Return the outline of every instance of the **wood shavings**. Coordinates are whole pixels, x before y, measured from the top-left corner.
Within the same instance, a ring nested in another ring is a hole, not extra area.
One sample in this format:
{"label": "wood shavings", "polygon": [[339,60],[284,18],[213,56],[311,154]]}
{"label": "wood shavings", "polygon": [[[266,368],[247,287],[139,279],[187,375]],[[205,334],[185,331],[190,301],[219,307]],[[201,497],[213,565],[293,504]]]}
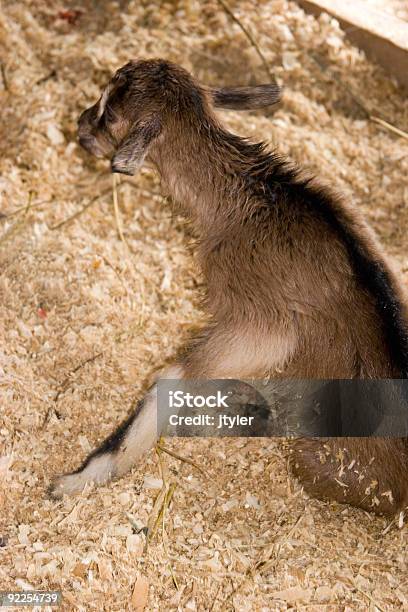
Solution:
{"label": "wood shavings", "polygon": [[132,610],[136,612],[143,612],[147,603],[148,595],[149,584],[146,578],[140,575],[136,580],[132,594],[131,601]]}
{"label": "wood shavings", "polygon": [[[78,467],[88,451],[108,435],[141,396],[155,372],[176,353],[193,326],[201,326],[202,280],[190,248],[195,239],[182,219],[172,213],[154,171],[146,167],[136,178],[122,178],[115,188],[119,213],[115,220],[110,163],[86,156],[76,142],[76,118],[95,99],[112,72],[133,57],[162,56],[181,63],[207,85],[246,85],[265,82],[265,67],[242,31],[215,0],[171,3],[81,3],[82,14],[72,21],[57,16],[62,8],[43,0],[4,1],[0,9],[0,132],[0,407],[0,583],[2,589],[61,588],[67,610],[127,610],[132,605],[151,610],[237,610],[303,609],[394,610],[407,605],[407,531],[403,515],[390,522],[350,508],[308,499],[288,473],[283,442],[271,439],[172,439],[160,443],[165,477],[153,451],[131,473],[107,486],[86,488],[81,495],[53,503],[45,492],[53,475]],[[388,77],[347,42],[335,21],[307,16],[296,4],[281,0],[254,2],[226,0],[232,12],[248,28],[276,78],[286,86],[282,105],[273,112],[219,113],[232,132],[264,140],[348,194],[374,226],[408,284],[407,232],[408,224],[408,141],[364,116],[350,91],[375,115],[407,133],[408,111],[407,100]],[[145,552],[146,527],[155,513],[156,532]],[[370,486],[359,466],[344,460],[340,471],[354,470]],[[316,53],[333,76],[328,78],[312,58]],[[156,508],[154,503],[166,480],[166,487]],[[144,485],[147,475],[158,488]],[[333,460],[322,453],[322,463]],[[130,249],[118,235],[118,226]]]}
{"label": "wood shavings", "polygon": [[312,597],[313,591],[310,589],[304,589],[298,586],[279,591],[275,591],[272,595],[273,599],[281,600],[285,601],[289,603],[308,603]]}
{"label": "wood shavings", "polygon": [[266,60],[264,55],[256,41],[254,37],[248,29],[242,22],[234,13],[231,9],[228,4],[225,0],[217,0],[218,2],[230,17],[239,27],[243,32],[255,50],[261,61],[265,69],[268,78],[273,82],[275,82],[275,78]]}

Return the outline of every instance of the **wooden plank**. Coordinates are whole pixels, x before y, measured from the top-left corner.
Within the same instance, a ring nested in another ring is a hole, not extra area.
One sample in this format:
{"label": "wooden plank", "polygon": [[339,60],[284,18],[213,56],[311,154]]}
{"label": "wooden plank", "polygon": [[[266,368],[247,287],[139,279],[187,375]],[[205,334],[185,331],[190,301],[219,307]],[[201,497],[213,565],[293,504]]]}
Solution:
{"label": "wooden plank", "polygon": [[388,73],[394,76],[402,86],[408,90],[408,22],[402,20],[370,7],[361,0],[298,0],[299,5],[307,12],[317,15],[324,11],[336,18],[345,31],[348,38],[366,53],[368,57],[382,65]]}

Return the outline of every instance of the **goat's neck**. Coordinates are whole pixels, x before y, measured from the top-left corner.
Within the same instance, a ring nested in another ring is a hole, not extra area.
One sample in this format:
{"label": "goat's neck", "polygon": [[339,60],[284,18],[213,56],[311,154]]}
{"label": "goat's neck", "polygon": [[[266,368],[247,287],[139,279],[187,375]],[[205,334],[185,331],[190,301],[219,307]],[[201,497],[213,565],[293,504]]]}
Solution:
{"label": "goat's neck", "polygon": [[152,160],[156,166],[165,186],[172,198],[180,207],[185,216],[191,220],[199,234],[207,233],[209,228],[220,228],[230,222],[235,215],[239,215],[239,194],[242,188],[242,180],[232,170],[231,155],[227,148],[223,146],[222,139],[213,139],[210,131],[206,133],[196,132],[187,139],[175,131],[171,138],[167,137],[155,147],[151,155]]}

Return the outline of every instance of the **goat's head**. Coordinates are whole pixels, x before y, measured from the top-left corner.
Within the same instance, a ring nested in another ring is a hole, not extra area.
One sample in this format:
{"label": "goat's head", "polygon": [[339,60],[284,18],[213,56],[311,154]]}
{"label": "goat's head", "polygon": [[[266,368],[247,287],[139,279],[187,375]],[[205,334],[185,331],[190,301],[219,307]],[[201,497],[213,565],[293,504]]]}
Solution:
{"label": "goat's head", "polygon": [[131,61],[116,72],[99,99],[95,104],[83,112],[78,121],[79,142],[86,150],[98,157],[106,157],[111,158],[112,171],[132,175],[138,170],[147,154],[151,145],[165,135],[167,126],[179,119],[185,121],[204,121],[208,119],[211,103],[215,107],[238,110],[259,108],[274,104],[280,99],[280,89],[273,84],[250,87],[225,88],[213,89],[201,86],[182,68],[164,60],[151,60]]}

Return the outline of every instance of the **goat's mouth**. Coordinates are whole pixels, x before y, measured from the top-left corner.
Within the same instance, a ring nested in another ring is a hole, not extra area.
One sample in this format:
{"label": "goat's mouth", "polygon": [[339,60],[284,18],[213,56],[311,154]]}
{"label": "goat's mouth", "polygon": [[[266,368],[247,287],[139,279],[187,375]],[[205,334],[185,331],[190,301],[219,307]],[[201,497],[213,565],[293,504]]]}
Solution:
{"label": "goat's mouth", "polygon": [[78,139],[80,146],[89,153],[94,156],[98,158],[110,158],[114,152],[113,148],[110,144],[104,141],[102,142],[94,136],[90,135],[80,135]]}

